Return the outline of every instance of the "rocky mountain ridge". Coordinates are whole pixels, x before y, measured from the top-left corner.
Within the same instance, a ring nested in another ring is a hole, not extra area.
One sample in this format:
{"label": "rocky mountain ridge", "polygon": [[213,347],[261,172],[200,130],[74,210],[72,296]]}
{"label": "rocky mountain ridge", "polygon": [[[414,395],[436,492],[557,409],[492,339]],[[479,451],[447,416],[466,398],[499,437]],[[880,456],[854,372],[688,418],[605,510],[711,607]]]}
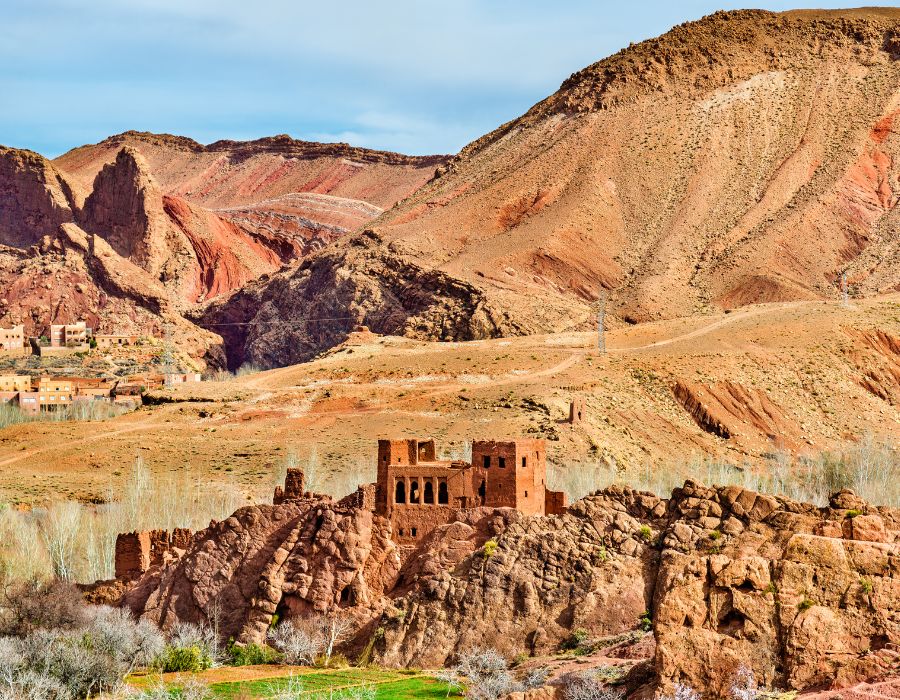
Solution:
{"label": "rocky mountain ridge", "polygon": [[[93,146],[82,147],[52,162],[35,153],[4,148],[0,151],[0,280],[5,290],[0,297],[0,324],[25,323],[27,333],[39,333],[51,322],[84,320],[110,331],[161,336],[164,325],[180,336],[175,340],[199,357],[223,365],[216,336],[185,321],[185,314],[199,304],[227,293],[313,253],[379,214],[383,209],[366,198],[387,206],[425,181],[444,157],[418,158],[354,148],[344,144],[313,144],[279,136],[246,143],[223,140],[206,147],[184,137],[128,132]],[[181,180],[186,171],[208,178],[202,194]],[[103,264],[98,264],[95,251],[103,249]],[[195,161],[210,153],[213,161]],[[360,199],[333,194],[334,190]]]}

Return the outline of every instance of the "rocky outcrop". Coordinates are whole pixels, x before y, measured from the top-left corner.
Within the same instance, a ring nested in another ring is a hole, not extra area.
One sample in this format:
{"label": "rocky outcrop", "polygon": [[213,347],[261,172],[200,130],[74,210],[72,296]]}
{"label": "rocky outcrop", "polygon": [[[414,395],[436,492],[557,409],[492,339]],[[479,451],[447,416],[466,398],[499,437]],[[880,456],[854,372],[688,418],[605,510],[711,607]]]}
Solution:
{"label": "rocky outcrop", "polygon": [[760,442],[777,445],[780,449],[795,449],[799,443],[802,432],[800,427],[787,411],[774,403],[762,389],[743,385],[734,381],[706,384],[678,379],[673,387],[673,396],[690,415],[700,428],[723,439],[743,438],[744,442]]}
{"label": "rocky outcrop", "polygon": [[389,522],[376,516],[356,497],[337,503],[326,497],[290,498],[277,505],[249,507],[197,534],[181,559],[147,572],[126,595],[123,601],[140,615],[166,626],[178,620],[203,621],[217,614],[224,634],[246,642],[262,640],[274,614],[285,616],[340,610],[356,622],[356,648],[372,643],[381,663],[438,667],[473,645],[492,645],[511,657],[523,652],[538,655],[554,651],[578,629],[592,638],[613,637],[652,620],[656,640],[654,664],[658,689],[669,693],[678,681],[702,690],[706,697],[724,697],[738,666],[749,665],[762,685],[790,689],[848,686],[894,673],[900,663],[900,594],[895,583],[900,552],[900,511],[871,507],[846,490],[822,508],[735,487],[708,488],[689,481],[668,499],[616,486],[584,498],[559,517],[526,517],[510,509],[462,511],[416,546],[401,549],[392,541]]}
{"label": "rocky outcrop", "polygon": [[139,152],[126,146],[118,154],[114,162],[106,165],[96,177],[91,195],[87,198],[82,218],[84,225],[100,234],[117,253],[153,275],[158,276],[171,252],[167,250],[168,224],[162,205],[162,194],[149,172],[149,167]]}
{"label": "rocky outcrop", "polygon": [[77,205],[77,196],[71,183],[44,157],[29,151],[0,147],[0,244],[23,249],[37,244],[43,236],[54,233],[60,224],[73,221]]}
{"label": "rocky outcrop", "polygon": [[356,327],[364,325],[376,333],[454,341],[497,336],[523,330],[497,310],[495,303],[476,286],[437,270],[422,267],[408,257],[379,249],[380,239],[369,230],[353,237],[338,249],[329,249],[302,263],[294,270],[270,277],[210,306],[195,318],[199,324],[219,331],[223,336],[230,367],[237,367],[247,361],[266,367],[276,367],[306,361],[328,348],[343,342]]}

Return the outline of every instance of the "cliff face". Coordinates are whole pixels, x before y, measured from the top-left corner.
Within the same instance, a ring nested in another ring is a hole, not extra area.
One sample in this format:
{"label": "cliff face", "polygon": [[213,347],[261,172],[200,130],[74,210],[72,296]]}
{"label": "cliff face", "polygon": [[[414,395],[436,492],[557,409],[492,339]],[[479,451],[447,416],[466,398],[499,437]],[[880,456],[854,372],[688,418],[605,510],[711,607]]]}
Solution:
{"label": "cliff face", "polygon": [[[900,594],[894,584],[900,553],[900,511],[870,507],[848,492],[837,493],[825,509],[738,488],[708,488],[689,482],[669,499],[614,487],[577,501],[562,517],[525,517],[509,509],[465,511],[403,555],[391,540],[390,523],[351,503],[309,497],[276,505],[248,507],[197,535],[181,559],[148,571],[123,600],[133,611],[166,626],[179,620],[202,621],[219,609],[224,633],[245,641],[262,641],[272,617],[341,610],[356,622],[357,635],[351,646],[362,647],[374,636],[377,655],[386,664],[440,666],[468,647],[488,644],[508,655],[552,653],[578,628],[598,639],[635,629],[647,612],[652,616],[656,641],[655,682],[664,692],[680,681],[702,690],[707,697],[725,697],[737,667],[749,664],[763,685],[793,689],[843,686],[896,673],[900,638]],[[489,552],[483,545],[490,538],[497,543]]]}
{"label": "cliff face", "polygon": [[65,222],[73,221],[77,203],[77,195],[71,183],[49,162],[37,154],[26,151],[0,147],[0,244],[18,248],[26,248],[39,242],[42,236]]}
{"label": "cliff face", "polygon": [[[368,254],[381,265],[398,254],[423,271],[437,270],[489,299],[503,327],[488,333],[555,332],[592,327],[592,305],[602,291],[608,292],[610,321],[643,322],[765,302],[837,298],[842,274],[855,294],[880,294],[900,287],[900,243],[897,238],[900,144],[894,126],[900,106],[900,16],[895,9],[846,11],[773,13],[758,11],[718,13],[630,47],[571,76],[558,91],[522,116],[467,146],[433,180],[368,225],[382,242]],[[347,275],[358,274],[352,242],[338,243]],[[291,282],[313,297],[314,279],[299,273]],[[365,304],[364,313],[376,319],[391,302]],[[440,338],[443,328],[433,323],[414,332]],[[292,313],[287,304],[278,313],[287,319]]]}
{"label": "cliff face", "polygon": [[[252,142],[218,142],[207,147],[181,137],[130,132],[70,152],[53,163],[34,153],[0,148],[0,247],[0,279],[6,291],[0,297],[0,324],[24,322],[28,333],[40,332],[48,323],[83,319],[108,330],[158,335],[164,323],[174,324],[182,342],[218,364],[222,341],[184,320],[184,315],[197,305],[229,293],[317,251],[365,223],[424,182],[446,158],[416,158],[355,148],[342,144],[313,144],[279,136]],[[101,263],[93,251],[108,246]],[[121,295],[123,285],[132,291]]]}

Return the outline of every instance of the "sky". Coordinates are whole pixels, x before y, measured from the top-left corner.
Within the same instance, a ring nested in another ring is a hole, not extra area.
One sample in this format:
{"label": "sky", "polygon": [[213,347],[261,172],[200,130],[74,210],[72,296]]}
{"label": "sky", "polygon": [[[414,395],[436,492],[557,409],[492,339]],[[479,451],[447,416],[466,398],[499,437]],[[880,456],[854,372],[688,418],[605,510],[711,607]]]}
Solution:
{"label": "sky", "polygon": [[[50,157],[129,129],[186,135],[206,144],[219,139],[250,139],[285,133],[303,140],[348,142],[354,145],[414,154],[450,153],[523,112],[554,91],[572,73],[626,46],[715,11],[747,6],[722,0],[441,0],[323,0],[313,4],[304,0],[0,0],[0,144],[34,150]],[[774,11],[802,7],[842,7],[846,2],[758,1],[757,6]]]}

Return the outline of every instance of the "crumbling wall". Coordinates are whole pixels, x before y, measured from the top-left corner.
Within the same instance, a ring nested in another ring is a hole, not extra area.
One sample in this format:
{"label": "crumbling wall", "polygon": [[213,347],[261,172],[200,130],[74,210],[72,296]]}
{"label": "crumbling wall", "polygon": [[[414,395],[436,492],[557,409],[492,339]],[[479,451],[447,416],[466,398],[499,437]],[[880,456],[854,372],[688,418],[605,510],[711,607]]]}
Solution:
{"label": "crumbling wall", "polygon": [[286,475],[284,487],[276,486],[273,499],[273,503],[277,505],[287,501],[303,499],[305,494],[305,475],[302,469],[298,468],[289,468]]}
{"label": "crumbling wall", "polygon": [[166,561],[168,555],[183,552],[189,547],[194,533],[188,529],[178,528],[172,531],[159,530],[122,533],[117,536],[115,548],[115,574],[117,579],[134,579],[154,567],[162,566]]}

